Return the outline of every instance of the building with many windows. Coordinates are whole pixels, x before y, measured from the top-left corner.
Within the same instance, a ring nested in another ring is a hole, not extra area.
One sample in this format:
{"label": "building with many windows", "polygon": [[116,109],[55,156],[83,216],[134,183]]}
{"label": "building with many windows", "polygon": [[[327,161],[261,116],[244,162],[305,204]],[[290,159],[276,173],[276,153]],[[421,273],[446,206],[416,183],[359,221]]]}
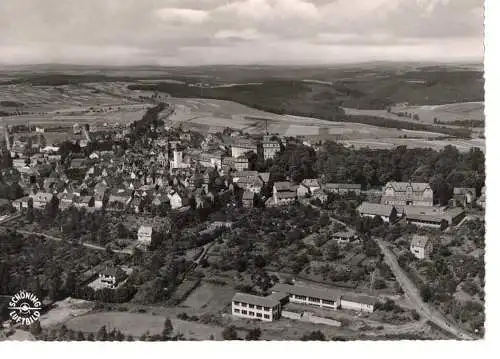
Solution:
{"label": "building with many windows", "polygon": [[232,315],[234,316],[265,321],[271,321],[279,319],[281,315],[281,308],[282,304],[280,299],[283,295],[271,295],[264,297],[243,293],[236,293],[232,300]]}
{"label": "building with many windows", "polygon": [[381,200],[381,204],[390,205],[413,206],[420,206],[433,207],[433,191],[429,183],[396,182],[388,182],[384,188]]}

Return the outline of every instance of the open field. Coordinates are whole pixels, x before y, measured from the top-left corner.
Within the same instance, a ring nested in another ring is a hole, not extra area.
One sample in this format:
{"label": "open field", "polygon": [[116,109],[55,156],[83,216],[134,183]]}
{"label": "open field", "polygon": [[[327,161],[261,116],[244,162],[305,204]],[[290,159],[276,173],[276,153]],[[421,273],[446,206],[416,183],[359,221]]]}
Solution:
{"label": "open field", "polygon": [[42,327],[46,327],[63,323],[71,318],[79,316],[87,313],[91,311],[93,306],[93,302],[91,302],[79,299],[69,298],[69,297],[61,301],[55,303],[53,308],[48,311],[48,312],[41,315],[40,320]]}
{"label": "open field", "polygon": [[[139,337],[147,332],[151,334],[161,334],[164,325],[165,317],[149,314],[116,312],[99,312],[72,319],[65,323],[68,328],[78,331],[79,330],[86,332],[96,332],[101,326],[107,326],[111,331],[114,327],[126,335],[131,335],[135,337]],[[182,333],[187,339],[208,340],[211,334],[216,339],[221,339],[221,334],[222,328],[210,326],[199,323],[180,320],[176,318],[171,318],[174,333]]]}
{"label": "open field", "polygon": [[[178,98],[169,98],[168,102],[175,106],[175,112],[169,117],[170,125],[181,124],[185,127],[193,127],[199,129],[204,129],[208,132],[214,128],[221,130],[227,127],[241,130],[253,134],[263,134],[266,130],[266,120],[269,132],[287,136],[301,136],[332,135],[332,138],[340,136],[347,139],[366,138],[389,138],[403,135],[402,131],[394,128],[385,128],[357,123],[335,122],[308,117],[285,115],[280,115],[254,109],[234,102],[222,100]],[[431,138],[442,136],[441,134],[421,131],[404,131],[408,137]]]}
{"label": "open field", "polygon": [[228,286],[223,286],[207,283],[202,283],[199,287],[192,292],[181,305],[181,307],[188,307],[198,311],[217,312],[221,311],[230,303],[235,292],[235,290]]}
{"label": "open field", "polygon": [[[433,124],[435,117],[443,125],[451,121],[466,120],[485,121],[484,108],[484,102],[464,102],[460,103],[456,103],[441,105],[407,106],[394,107],[391,114],[387,110],[343,108],[347,115],[351,115],[356,116],[360,115],[365,116],[373,116],[391,119],[422,123]],[[396,114],[404,112],[410,113],[413,117],[414,113],[419,116],[419,120],[417,121],[407,117],[401,117]]]}
{"label": "open field", "polygon": [[[49,127],[59,126],[63,123],[73,124],[75,122],[94,124],[127,124],[141,118],[149,105],[133,97],[126,95],[131,92],[127,90],[125,84],[115,83],[105,87],[99,84],[52,86],[32,86],[27,84],[13,85],[0,85],[0,97],[2,101],[0,111],[10,113],[11,116],[3,117],[6,124],[25,124],[29,121],[33,125],[37,124]],[[127,94],[121,91],[124,87]]]}
{"label": "open field", "polygon": [[475,147],[479,148],[484,152],[486,148],[485,140],[476,138],[477,139],[463,140],[458,139],[444,140],[407,139],[401,138],[380,138],[372,140],[368,139],[340,140],[339,142],[347,146],[354,146],[354,148],[359,148],[368,147],[374,149],[390,149],[401,145],[405,145],[409,148],[431,148],[438,151],[448,145],[454,146],[461,152],[468,152],[470,149]]}

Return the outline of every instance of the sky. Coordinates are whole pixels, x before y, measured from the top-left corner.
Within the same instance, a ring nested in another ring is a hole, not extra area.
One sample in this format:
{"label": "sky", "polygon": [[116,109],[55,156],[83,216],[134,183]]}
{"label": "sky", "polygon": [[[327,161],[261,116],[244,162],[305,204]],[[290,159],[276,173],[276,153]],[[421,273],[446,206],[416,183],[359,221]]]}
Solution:
{"label": "sky", "polygon": [[163,66],[228,64],[303,65],[349,63],[373,61],[419,61],[466,62],[483,61],[483,0],[0,0],[0,64],[17,64],[63,63],[89,65],[159,65]]}

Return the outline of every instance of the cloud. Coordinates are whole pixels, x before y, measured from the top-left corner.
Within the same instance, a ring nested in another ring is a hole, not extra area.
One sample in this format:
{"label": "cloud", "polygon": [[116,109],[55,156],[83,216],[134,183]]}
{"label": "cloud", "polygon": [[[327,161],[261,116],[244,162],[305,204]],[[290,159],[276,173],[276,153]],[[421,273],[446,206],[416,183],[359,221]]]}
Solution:
{"label": "cloud", "polygon": [[363,61],[374,58],[390,60],[435,59],[445,57],[451,60],[482,56],[483,8],[482,0],[206,0],[64,0],[0,0],[0,62],[18,63],[22,62],[69,61],[81,63],[99,62],[99,54],[103,54],[103,61],[121,63],[167,63],[171,65],[201,62],[226,63],[231,60],[237,63],[275,63],[291,62],[317,63],[345,61]]}
{"label": "cloud", "polygon": [[156,11],[157,16],[164,21],[176,23],[176,22],[196,24],[200,24],[204,22],[208,19],[209,15],[207,11],[191,9],[179,8],[164,8]]}

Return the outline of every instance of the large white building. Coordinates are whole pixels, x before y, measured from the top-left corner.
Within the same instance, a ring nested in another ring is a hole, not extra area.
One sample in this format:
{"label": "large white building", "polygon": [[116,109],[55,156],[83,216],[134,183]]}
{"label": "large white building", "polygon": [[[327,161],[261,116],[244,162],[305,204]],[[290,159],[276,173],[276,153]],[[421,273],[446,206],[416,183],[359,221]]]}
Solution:
{"label": "large white building", "polygon": [[385,187],[382,194],[381,204],[391,205],[412,206],[422,206],[433,207],[433,191],[429,183],[396,182],[388,182]]}
{"label": "large white building", "polygon": [[262,142],[263,150],[264,160],[271,159],[275,157],[277,153],[281,150],[281,146],[278,140],[272,138],[276,136],[272,136],[266,135],[263,139],[263,144]]}
{"label": "large white building", "polygon": [[280,300],[284,295],[278,294],[274,294],[264,297],[242,293],[236,293],[232,300],[232,315],[234,316],[265,321],[271,321],[279,319],[281,315],[281,308],[282,304]]}

